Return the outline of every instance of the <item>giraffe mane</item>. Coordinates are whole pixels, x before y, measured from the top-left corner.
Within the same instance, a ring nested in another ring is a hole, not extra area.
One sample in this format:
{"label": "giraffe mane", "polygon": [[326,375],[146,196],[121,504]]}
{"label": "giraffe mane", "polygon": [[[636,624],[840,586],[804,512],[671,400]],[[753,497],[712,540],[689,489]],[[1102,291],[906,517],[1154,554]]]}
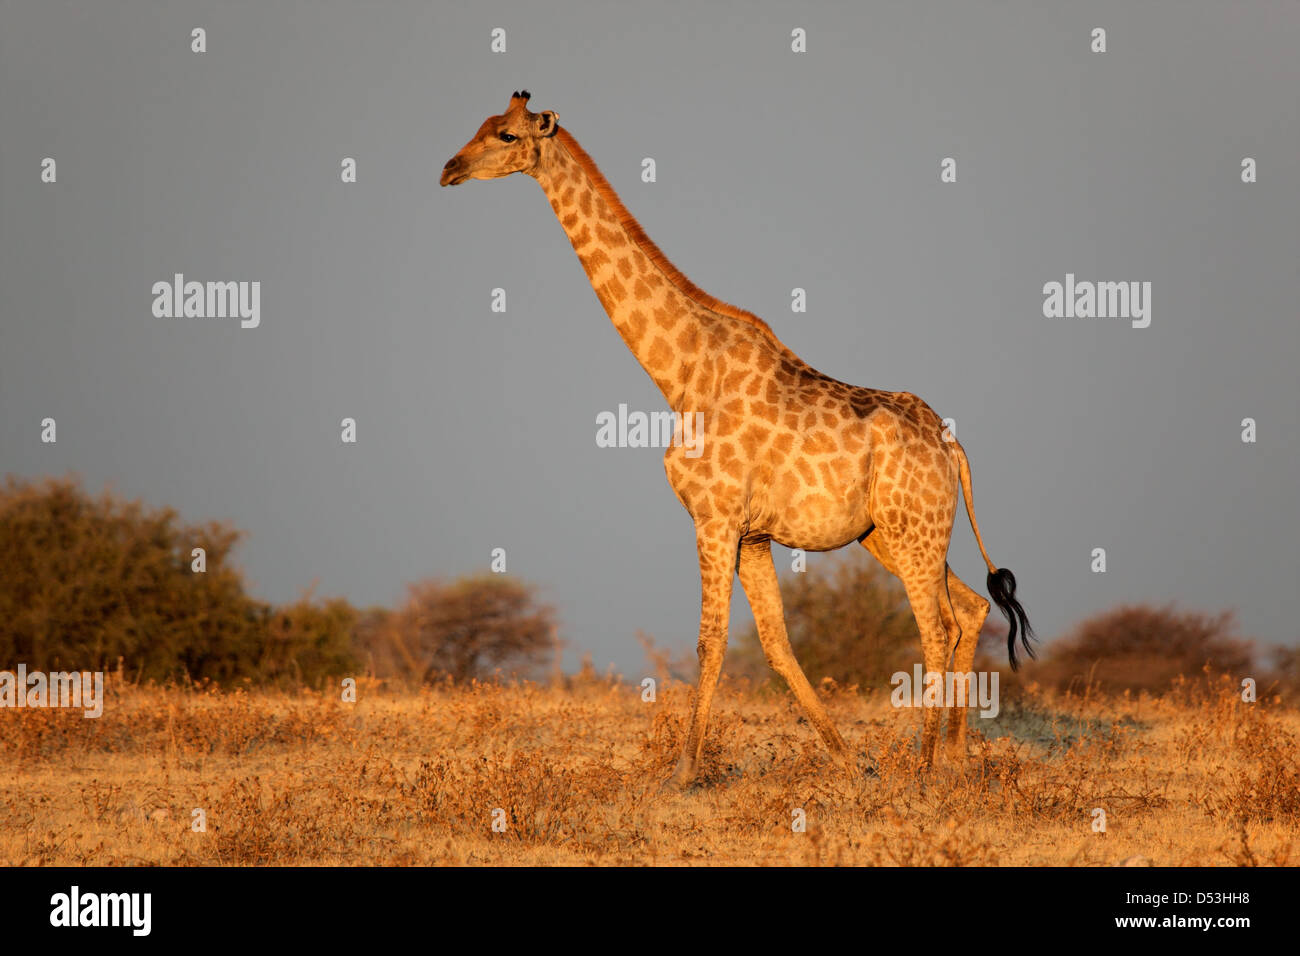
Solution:
{"label": "giraffe mane", "polygon": [[627,208],[592,159],[566,128],[558,126],[556,136],[587,175],[598,193],[614,212],[620,224],[631,238],[660,270],[673,286],[696,303],[717,314],[746,323],[756,329],[762,337],[776,347],[783,357],[800,365],[804,364],[776,335],[764,321],[753,313],[725,302],[706,292],[694,283],[674,265],[645,232],[642,226]]}

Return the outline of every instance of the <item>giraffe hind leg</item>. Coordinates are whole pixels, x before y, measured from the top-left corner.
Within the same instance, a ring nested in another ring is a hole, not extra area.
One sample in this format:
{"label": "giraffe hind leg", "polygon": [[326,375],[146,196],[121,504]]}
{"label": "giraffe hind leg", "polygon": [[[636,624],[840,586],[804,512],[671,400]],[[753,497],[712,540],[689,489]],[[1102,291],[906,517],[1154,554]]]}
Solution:
{"label": "giraffe hind leg", "polygon": [[[909,544],[906,539],[877,527],[860,541],[903,584],[920,632],[923,668],[926,675],[937,674],[943,679],[955,649],[960,646],[961,626],[950,596],[946,577],[948,570],[943,551],[928,542]],[[923,707],[921,751],[923,762],[931,767],[936,761],[942,712],[936,707]],[[957,718],[950,713],[949,735],[956,733],[952,728]]]}
{"label": "giraffe hind leg", "polygon": [[[967,585],[949,568],[947,572],[948,590],[959,627],[960,635],[953,657],[953,670],[957,675],[973,674],[972,670],[979,636],[990,608],[990,603]],[[950,711],[946,749],[948,758],[957,761],[964,760],[966,753],[966,734],[969,712],[978,706],[974,694],[977,685],[973,681],[967,689],[966,709],[954,708]]]}

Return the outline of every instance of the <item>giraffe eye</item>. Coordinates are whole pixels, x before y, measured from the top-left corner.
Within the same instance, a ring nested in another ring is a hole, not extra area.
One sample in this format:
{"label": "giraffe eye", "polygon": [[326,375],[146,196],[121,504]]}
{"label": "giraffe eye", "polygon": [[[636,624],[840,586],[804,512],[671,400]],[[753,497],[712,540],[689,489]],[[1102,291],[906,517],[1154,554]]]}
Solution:
{"label": "giraffe eye", "polygon": [[517,138],[516,136],[506,132],[501,132],[499,135],[501,140],[504,142],[509,143],[515,142]]}

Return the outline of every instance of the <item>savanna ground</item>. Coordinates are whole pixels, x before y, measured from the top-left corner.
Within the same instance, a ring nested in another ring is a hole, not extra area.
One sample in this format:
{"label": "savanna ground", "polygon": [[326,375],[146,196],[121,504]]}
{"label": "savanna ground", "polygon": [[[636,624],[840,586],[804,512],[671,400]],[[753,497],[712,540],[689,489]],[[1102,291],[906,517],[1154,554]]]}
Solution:
{"label": "savanna ground", "polygon": [[[838,777],[819,741],[788,696],[724,684],[716,700],[697,787],[682,794],[659,791],[676,762],[688,712],[689,685],[660,684],[656,702],[642,702],[640,688],[601,680],[571,681],[568,686],[478,684],[391,693],[361,681],[356,704],[313,693],[136,687],[110,676],[104,716],[85,720],[78,711],[0,710],[0,863],[11,865],[719,865],[1113,865],[1139,858],[1154,865],[1283,865],[1300,860],[1300,714],[1271,702],[1244,703],[1234,685],[1188,683],[1161,697],[1090,699],[1024,690],[993,720],[972,720],[971,756],[963,772],[923,774],[918,766],[919,711],[893,709],[887,695],[825,690],[828,708],[867,771],[857,783]],[[193,809],[204,810],[206,832],[192,830]],[[1094,832],[1095,808],[1105,811],[1105,832]],[[806,831],[792,829],[796,808],[804,813]],[[500,808],[505,830],[493,832],[493,811]]]}

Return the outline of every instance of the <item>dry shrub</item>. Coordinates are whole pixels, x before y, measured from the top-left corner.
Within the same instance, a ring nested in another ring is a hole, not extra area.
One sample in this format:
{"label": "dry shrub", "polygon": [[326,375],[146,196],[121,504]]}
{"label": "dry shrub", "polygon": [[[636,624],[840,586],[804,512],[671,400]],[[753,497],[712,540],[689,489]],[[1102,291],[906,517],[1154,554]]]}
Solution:
{"label": "dry shrub", "polygon": [[687,720],[665,708],[657,712],[647,732],[638,742],[641,766],[646,773],[667,777],[671,772],[680,756],[687,729]]}
{"label": "dry shrub", "polygon": [[1269,686],[1275,689],[1278,695],[1293,702],[1300,700],[1300,647],[1277,646],[1272,649],[1273,668],[1268,678]]}
{"label": "dry shrub", "polygon": [[155,710],[137,717],[135,724],[149,724],[166,734],[169,744],[178,752],[188,754],[211,754],[248,755],[262,750],[313,745],[349,736],[352,715],[341,702],[330,698],[305,695],[285,702],[273,709],[248,701],[242,692],[215,697],[205,708],[169,708],[166,712]]}
{"label": "dry shrub", "polygon": [[1199,799],[1200,805],[1211,815],[1238,821],[1281,821],[1293,824],[1300,822],[1300,743],[1295,735],[1285,730],[1275,718],[1260,710],[1252,709],[1244,712],[1233,733],[1232,750],[1235,765],[1221,769],[1214,776],[1214,785],[1205,787]]}
{"label": "dry shrub", "polygon": [[207,811],[209,834],[208,848],[213,862],[222,865],[290,865],[317,858],[331,850],[344,850],[354,845],[356,822],[351,816],[337,814],[325,815],[307,786],[274,788],[254,776],[233,781]]}
{"label": "dry shrub", "polygon": [[[690,723],[689,711],[675,712],[665,705],[656,714],[646,735],[639,742],[638,771],[644,774],[662,780],[669,776],[681,757]],[[695,784],[699,786],[712,786],[735,776],[739,767],[729,759],[740,756],[734,744],[742,720],[738,714],[715,706],[710,716],[697,769]]]}
{"label": "dry shrub", "polygon": [[[923,772],[917,741],[920,715],[895,711],[876,695],[833,694],[827,699],[865,774],[847,780],[792,702],[723,685],[705,742],[699,785],[680,794],[659,791],[679,758],[690,715],[690,688],[669,680],[654,703],[642,702],[636,686],[601,682],[572,688],[470,683],[389,695],[367,687],[355,707],[313,694],[116,685],[100,721],[48,710],[1,712],[0,756],[12,770],[0,785],[0,864],[56,865],[655,864],[953,865],[1102,863],[1139,853],[1177,863],[1281,864],[1289,860],[1300,811],[1300,718],[1285,706],[1244,704],[1233,681],[1219,681],[1219,692],[1086,700],[1027,690],[1026,702],[973,733],[974,751],[966,765]],[[1106,835],[1091,833],[1091,810],[1104,807],[1113,826]],[[190,811],[206,809],[207,833],[192,833]],[[791,831],[793,808],[806,813],[807,832]],[[505,832],[492,832],[492,810],[504,811]]]}
{"label": "dry shrub", "polygon": [[1177,612],[1172,604],[1164,608],[1128,604],[1084,620],[1070,635],[1053,643],[1045,659],[1034,671],[1035,680],[1059,690],[1162,693],[1174,688],[1182,677],[1184,694],[1191,690],[1184,675],[1229,673],[1250,674],[1255,668],[1252,644],[1234,634],[1234,616],[1230,611],[1214,615],[1198,612]]}
{"label": "dry shrub", "polygon": [[[460,837],[475,832],[506,842],[537,846],[589,845],[619,838],[628,821],[616,820],[612,829],[605,828],[606,809],[634,798],[624,810],[634,809],[638,792],[643,797],[649,792],[642,781],[629,778],[626,768],[619,768],[610,754],[588,760],[576,759],[568,748],[560,754],[502,750],[481,755],[470,760],[441,757],[421,761],[412,783],[404,787],[403,796],[424,824]],[[493,822],[503,818],[504,831],[493,831]]]}
{"label": "dry shrub", "polygon": [[1026,814],[1058,820],[1086,820],[1096,807],[1111,813],[1119,808],[1130,814],[1157,810],[1169,806],[1168,790],[1173,775],[1151,766],[1146,758],[1129,757],[1124,775],[1115,774],[1112,764],[1118,762],[1118,734],[1121,729],[1116,725],[1105,737],[1079,739],[1056,759],[1023,759],[1015,753],[1005,753],[995,758],[983,757],[1006,807],[1014,815]]}
{"label": "dry shrub", "polygon": [[886,811],[885,818],[891,828],[889,832],[872,834],[867,843],[871,864],[916,867],[959,866],[992,866],[999,862],[995,849],[953,817],[929,827],[907,819],[892,811]]}
{"label": "dry shrub", "polygon": [[352,715],[337,698],[306,692],[273,698],[240,690],[224,693],[211,684],[182,689],[137,690],[109,676],[103,715],[89,720],[78,710],[54,708],[27,708],[5,712],[6,732],[0,739],[0,757],[24,760],[52,759],[71,752],[129,753],[153,747],[159,740],[173,753],[190,756],[208,754],[245,755],[266,749],[306,746],[351,734]]}

